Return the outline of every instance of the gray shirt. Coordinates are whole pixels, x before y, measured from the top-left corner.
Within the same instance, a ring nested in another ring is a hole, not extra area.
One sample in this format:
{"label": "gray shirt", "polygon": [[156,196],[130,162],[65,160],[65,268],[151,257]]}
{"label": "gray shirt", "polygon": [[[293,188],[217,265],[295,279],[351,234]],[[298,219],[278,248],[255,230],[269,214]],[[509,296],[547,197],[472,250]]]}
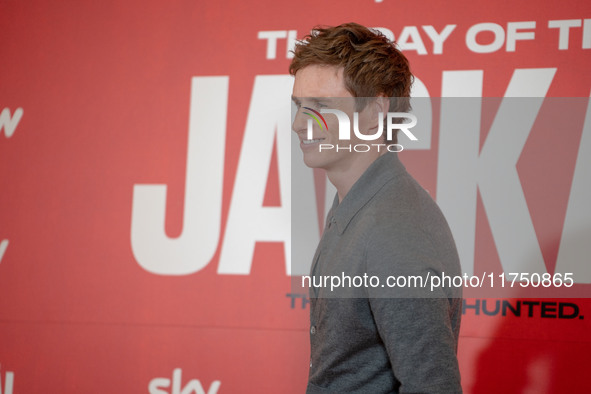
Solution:
{"label": "gray shirt", "polygon": [[[407,287],[386,286],[388,278],[419,276],[461,275],[455,244],[445,218],[431,197],[407,172],[395,153],[388,153],[378,158],[357,181],[339,205],[337,197],[327,217],[327,223],[313,261],[311,276],[316,279],[332,276],[339,276],[343,286],[331,289],[330,284],[317,282],[310,287],[310,322],[311,360],[307,393],[450,393],[461,392],[460,378],[456,354],[461,315],[461,289],[438,287],[432,290],[408,283]],[[365,274],[365,283],[357,286]],[[368,277],[375,277],[370,285]],[[352,279],[347,287],[347,277]]]}

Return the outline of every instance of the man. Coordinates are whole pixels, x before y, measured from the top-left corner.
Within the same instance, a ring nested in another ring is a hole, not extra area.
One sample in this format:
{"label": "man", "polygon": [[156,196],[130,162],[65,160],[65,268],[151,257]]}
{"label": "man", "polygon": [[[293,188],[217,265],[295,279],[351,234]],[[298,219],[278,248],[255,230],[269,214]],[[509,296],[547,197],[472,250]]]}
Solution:
{"label": "man", "polygon": [[[344,283],[347,277],[375,277],[381,284],[346,285],[341,289],[334,289],[315,282],[310,286],[310,321],[311,360],[307,393],[461,393],[460,378],[456,354],[461,312],[461,289],[427,288],[410,284],[410,278],[461,274],[455,245],[446,221],[433,200],[406,171],[393,149],[384,148],[397,142],[395,133],[387,140],[385,113],[407,112],[412,78],[407,59],[380,33],[350,22],[336,27],[317,28],[296,46],[290,72],[295,78],[292,98],[298,108],[293,127],[299,138],[305,164],[313,168],[323,168],[337,191],[311,270],[311,278],[342,275]],[[342,141],[336,114],[325,109],[337,108],[351,119],[350,139]],[[409,279],[406,288],[400,280],[398,286],[384,286],[388,277]],[[370,140],[383,129],[384,139]]]}

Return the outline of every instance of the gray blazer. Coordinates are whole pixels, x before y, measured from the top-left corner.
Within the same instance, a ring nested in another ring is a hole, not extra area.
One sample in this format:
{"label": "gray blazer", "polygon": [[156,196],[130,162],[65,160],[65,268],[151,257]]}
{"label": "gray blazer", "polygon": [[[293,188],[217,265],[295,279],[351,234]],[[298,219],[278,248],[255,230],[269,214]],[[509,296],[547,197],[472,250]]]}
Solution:
{"label": "gray blazer", "polygon": [[[395,153],[388,153],[378,158],[358,180],[340,204],[336,197],[328,216],[324,233],[316,251],[310,275],[313,282],[310,288],[310,326],[311,360],[307,393],[461,393],[460,377],[456,354],[461,315],[461,288],[429,288],[428,276],[461,275],[456,247],[445,218],[431,197],[407,172]],[[337,275],[343,284],[336,289],[324,280]],[[419,276],[428,282],[426,287],[421,287]]]}

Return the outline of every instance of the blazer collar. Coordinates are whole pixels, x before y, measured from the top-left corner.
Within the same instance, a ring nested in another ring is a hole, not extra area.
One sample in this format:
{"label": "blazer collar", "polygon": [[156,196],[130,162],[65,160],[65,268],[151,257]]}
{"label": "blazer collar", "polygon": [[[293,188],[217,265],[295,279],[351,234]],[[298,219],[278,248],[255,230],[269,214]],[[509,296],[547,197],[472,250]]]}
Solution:
{"label": "blazer collar", "polygon": [[383,155],[375,160],[355,183],[339,205],[338,195],[336,195],[332,207],[333,217],[340,235],[343,233],[350,222],[357,212],[372,199],[375,194],[387,183],[402,174],[406,171],[404,166],[399,159],[397,153],[392,152]]}

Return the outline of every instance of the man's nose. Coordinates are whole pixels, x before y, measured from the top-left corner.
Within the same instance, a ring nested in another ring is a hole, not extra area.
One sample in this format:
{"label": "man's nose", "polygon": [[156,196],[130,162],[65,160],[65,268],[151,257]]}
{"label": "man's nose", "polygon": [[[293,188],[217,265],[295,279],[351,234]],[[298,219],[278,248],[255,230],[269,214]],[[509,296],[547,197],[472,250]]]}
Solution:
{"label": "man's nose", "polygon": [[296,113],[294,119],[292,126],[292,130],[297,133],[302,132],[307,130],[307,117],[303,112],[302,108],[299,108]]}

